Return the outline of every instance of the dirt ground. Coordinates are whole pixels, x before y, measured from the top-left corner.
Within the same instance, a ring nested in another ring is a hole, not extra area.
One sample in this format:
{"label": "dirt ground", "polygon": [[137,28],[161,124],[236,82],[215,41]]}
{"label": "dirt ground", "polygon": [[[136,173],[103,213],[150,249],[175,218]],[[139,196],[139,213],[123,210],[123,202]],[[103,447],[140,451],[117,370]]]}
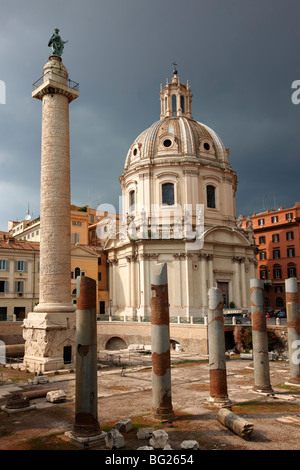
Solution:
{"label": "dirt ground", "polygon": [[[108,432],[119,419],[132,418],[133,430],[124,434],[125,446],[122,450],[134,450],[142,446],[149,445],[147,440],[138,440],[136,435],[138,427],[152,427],[165,430],[169,436],[169,443],[174,450],[179,450],[183,440],[198,440],[200,450],[300,450],[300,387],[287,385],[289,377],[289,363],[282,361],[270,361],[271,382],[275,396],[267,396],[253,392],[254,374],[252,362],[238,357],[226,362],[228,393],[231,404],[231,410],[253,424],[254,428],[250,441],[246,441],[222,425],[216,418],[218,410],[208,401],[210,388],[208,362],[199,356],[193,356],[180,352],[172,352],[172,401],[175,417],[171,424],[162,423],[153,419],[151,412],[152,383],[151,374],[151,356],[131,355],[129,362],[125,351],[120,351],[117,356],[121,365],[109,366],[102,365],[98,372],[98,417],[102,431]],[[51,404],[44,398],[31,399],[30,404],[36,406],[33,410],[9,414],[1,409],[0,413],[0,450],[68,450],[81,449],[65,439],[65,432],[73,429],[75,404],[75,374],[67,372],[48,376],[49,380],[48,384],[30,385],[26,382],[33,378],[30,374],[1,366],[0,405],[4,405],[11,393],[36,389],[63,389],[67,396],[67,400],[59,404]],[[95,450],[107,450],[104,440]],[[121,367],[126,364],[126,370]]]}

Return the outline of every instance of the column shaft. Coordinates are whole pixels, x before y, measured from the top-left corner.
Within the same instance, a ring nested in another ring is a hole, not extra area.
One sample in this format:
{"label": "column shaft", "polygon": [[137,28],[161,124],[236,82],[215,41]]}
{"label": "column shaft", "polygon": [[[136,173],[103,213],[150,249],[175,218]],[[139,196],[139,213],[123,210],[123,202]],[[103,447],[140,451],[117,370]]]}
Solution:
{"label": "column shaft", "polygon": [[78,295],[76,318],[76,386],[75,417],[74,432],[79,435],[84,436],[91,436],[100,434],[100,426],[98,421],[97,398],[97,336],[96,303],[96,281],[88,277],[78,277],[77,297]]}
{"label": "column shaft", "polygon": [[299,351],[300,341],[300,318],[298,294],[297,282],[297,278],[290,278],[285,280],[286,299],[287,319],[288,343],[289,352],[290,372],[290,378],[289,382],[299,384],[300,382],[300,373],[299,354],[296,353]]}
{"label": "column shaft", "polygon": [[167,264],[156,264],[151,271],[151,334],[152,356],[152,406],[154,417],[164,420],[170,420],[174,415],[172,407],[171,390],[171,373],[169,319],[168,292],[167,271]]}
{"label": "column shaft", "polygon": [[209,364],[210,378],[210,400],[217,404],[225,405],[229,403],[227,388],[226,363],[224,325],[222,294],[220,289],[213,287],[209,289],[208,331]]}
{"label": "column shaft", "polygon": [[71,304],[70,275],[71,264],[70,239],[70,165],[69,142],[69,102],[66,96],[56,93],[52,95],[46,94],[43,98],[41,168],[40,243],[40,304],[50,304],[61,303],[65,305]]}
{"label": "column shaft", "polygon": [[256,279],[251,279],[250,282],[251,309],[252,321],[252,337],[253,349],[254,371],[254,390],[255,390],[267,393],[273,393],[270,381],[269,360],[268,351],[267,325],[263,305],[263,281]]}

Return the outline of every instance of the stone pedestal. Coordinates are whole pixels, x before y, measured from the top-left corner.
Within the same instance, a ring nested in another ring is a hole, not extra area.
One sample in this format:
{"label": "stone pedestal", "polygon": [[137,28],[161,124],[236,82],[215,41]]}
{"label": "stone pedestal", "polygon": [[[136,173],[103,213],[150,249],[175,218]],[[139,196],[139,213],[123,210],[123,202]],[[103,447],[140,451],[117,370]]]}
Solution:
{"label": "stone pedestal", "polygon": [[43,76],[32,93],[33,97],[42,101],[41,183],[40,226],[40,282],[39,303],[33,312],[29,313],[23,324],[23,334],[25,341],[25,350],[24,361],[29,369],[39,367],[41,372],[56,369],[68,364],[72,364],[75,353],[75,308],[72,303],[71,292],[71,249],[70,206],[70,161],[69,128],[69,103],[79,96],[78,85],[68,80],[68,73],[59,56],[51,55],[43,70]]}
{"label": "stone pedestal", "polygon": [[25,348],[24,363],[29,370],[43,373],[47,371],[56,370],[66,367],[66,365],[74,366],[75,360],[75,346],[76,348],[75,335],[76,321],[75,312],[59,312],[55,313],[41,312],[31,312],[24,321],[23,328],[23,336],[25,340]]}

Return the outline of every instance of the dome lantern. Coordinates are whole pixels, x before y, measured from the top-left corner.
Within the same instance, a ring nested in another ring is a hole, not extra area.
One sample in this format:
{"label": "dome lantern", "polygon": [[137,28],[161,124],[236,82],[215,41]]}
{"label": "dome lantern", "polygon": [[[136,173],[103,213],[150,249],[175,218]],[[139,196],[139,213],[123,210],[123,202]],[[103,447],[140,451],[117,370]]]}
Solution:
{"label": "dome lantern", "polygon": [[187,82],[187,86],[181,83],[178,76],[178,72],[176,68],[177,63],[174,63],[175,68],[174,68],[172,81],[169,83],[167,78],[165,88],[163,90],[161,85],[160,97],[161,103],[161,110],[160,119],[163,119],[167,117],[176,116],[178,117],[183,116],[192,119],[192,112],[191,107],[192,97],[191,90]]}

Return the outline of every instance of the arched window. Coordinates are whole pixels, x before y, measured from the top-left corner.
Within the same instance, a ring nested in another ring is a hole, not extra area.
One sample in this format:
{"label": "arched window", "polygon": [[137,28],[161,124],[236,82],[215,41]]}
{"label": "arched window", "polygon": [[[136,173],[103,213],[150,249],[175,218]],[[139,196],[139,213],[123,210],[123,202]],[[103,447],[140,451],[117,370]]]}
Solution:
{"label": "arched window", "polygon": [[208,185],[206,189],[207,195],[207,207],[210,208],[216,208],[215,191],[215,187],[211,185]]}
{"label": "arched window", "polygon": [[268,279],[268,273],[267,266],[263,265],[261,266],[260,267],[260,279],[263,280]]}
{"label": "arched window", "polygon": [[177,115],[177,99],[176,95],[172,95],[172,115],[175,116]]}
{"label": "arched window", "polygon": [[135,191],[133,190],[132,189],[129,193],[129,211],[131,212],[135,211],[135,201],[136,203],[135,196]]}
{"label": "arched window", "polygon": [[81,271],[79,267],[76,267],[75,270],[75,280],[79,275],[80,277]]}
{"label": "arched window", "polygon": [[185,113],[185,100],[184,96],[181,95],[180,98],[180,102],[182,113]]}
{"label": "arched window", "polygon": [[172,183],[164,183],[162,186],[162,205],[168,205],[170,206],[175,204],[174,184]]}

